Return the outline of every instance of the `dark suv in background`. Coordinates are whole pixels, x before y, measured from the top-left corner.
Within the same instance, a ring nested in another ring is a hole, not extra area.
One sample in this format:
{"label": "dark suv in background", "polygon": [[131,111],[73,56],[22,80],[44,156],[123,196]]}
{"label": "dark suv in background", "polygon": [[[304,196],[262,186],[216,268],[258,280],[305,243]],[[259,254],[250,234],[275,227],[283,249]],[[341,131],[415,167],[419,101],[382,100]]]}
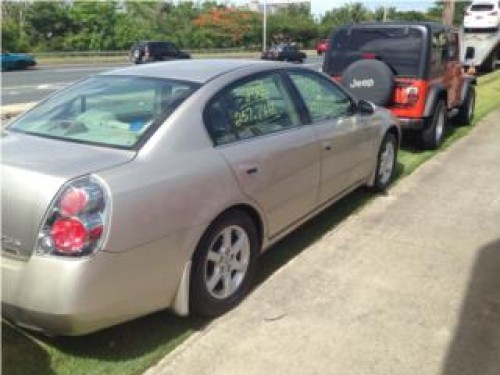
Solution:
{"label": "dark suv in background", "polygon": [[177,59],[187,59],[191,58],[190,54],[179,50],[175,44],[171,42],[153,41],[141,41],[143,42],[138,42],[133,45],[130,52],[130,60],[136,64],[158,61],[163,61]]}
{"label": "dark suv in background", "polygon": [[329,38],[329,46],[325,56],[323,71],[341,83],[359,99],[369,100],[378,105],[389,108],[400,120],[403,128],[407,133],[414,133],[424,148],[435,149],[442,143],[449,119],[454,116],[459,124],[469,124],[474,114],[475,100],[475,78],[464,74],[460,62],[460,35],[458,31],[438,23],[428,22],[388,22],[386,23],[366,23],[343,26],[333,31]]}
{"label": "dark suv in background", "polygon": [[281,43],[277,44],[274,44],[261,54],[261,59],[267,60],[271,60],[292,62],[296,62],[301,63],[305,60],[307,56],[304,52],[300,51],[298,47],[294,44],[288,43]]}

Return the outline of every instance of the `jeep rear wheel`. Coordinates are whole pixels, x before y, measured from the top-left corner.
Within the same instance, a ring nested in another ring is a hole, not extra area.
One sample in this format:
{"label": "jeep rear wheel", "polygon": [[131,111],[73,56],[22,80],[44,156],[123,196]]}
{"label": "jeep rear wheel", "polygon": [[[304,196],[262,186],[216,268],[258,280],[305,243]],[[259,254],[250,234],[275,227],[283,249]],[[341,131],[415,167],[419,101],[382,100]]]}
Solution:
{"label": "jeep rear wheel", "polygon": [[459,109],[459,112],[456,118],[456,125],[470,125],[474,116],[476,96],[475,87],[471,85],[467,90],[467,93],[462,104]]}
{"label": "jeep rear wheel", "polygon": [[426,128],[422,133],[421,137],[422,143],[423,148],[433,150],[437,149],[441,144],[444,138],[446,130],[447,120],[446,105],[444,100],[439,100],[435,105],[433,113],[431,117],[426,120],[427,124]]}

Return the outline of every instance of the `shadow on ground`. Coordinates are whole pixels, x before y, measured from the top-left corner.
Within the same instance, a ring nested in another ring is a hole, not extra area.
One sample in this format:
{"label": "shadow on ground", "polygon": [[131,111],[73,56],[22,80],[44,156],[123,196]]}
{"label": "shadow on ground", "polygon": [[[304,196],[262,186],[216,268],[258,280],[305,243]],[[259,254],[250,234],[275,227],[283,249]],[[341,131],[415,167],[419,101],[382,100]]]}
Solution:
{"label": "shadow on ground", "polygon": [[36,340],[16,330],[9,325],[2,322],[2,369],[1,373],[5,375],[14,374],[35,374],[48,375],[55,374],[50,367],[50,359],[47,353]]}
{"label": "shadow on ground", "polygon": [[463,304],[458,325],[455,333],[443,368],[442,375],[462,375],[466,374],[483,375],[495,375],[500,374],[500,239],[487,245],[479,251]]}

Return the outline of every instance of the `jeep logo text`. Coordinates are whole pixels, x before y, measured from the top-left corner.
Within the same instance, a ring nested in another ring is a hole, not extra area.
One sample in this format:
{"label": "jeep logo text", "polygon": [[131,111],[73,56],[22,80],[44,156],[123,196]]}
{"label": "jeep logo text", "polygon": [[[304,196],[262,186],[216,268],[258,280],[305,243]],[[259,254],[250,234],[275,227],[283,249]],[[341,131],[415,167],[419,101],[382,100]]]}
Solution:
{"label": "jeep logo text", "polygon": [[370,78],[371,79],[364,79],[360,80],[354,79],[353,80],[350,84],[350,88],[370,87],[372,87],[374,86],[374,80]]}

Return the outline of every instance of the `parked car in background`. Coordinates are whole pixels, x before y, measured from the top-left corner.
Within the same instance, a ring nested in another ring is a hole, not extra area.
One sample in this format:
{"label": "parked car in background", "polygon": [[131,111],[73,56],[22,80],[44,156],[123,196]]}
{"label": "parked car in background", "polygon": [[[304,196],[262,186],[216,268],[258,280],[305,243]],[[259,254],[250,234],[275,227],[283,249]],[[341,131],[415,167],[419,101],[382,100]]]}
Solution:
{"label": "parked car in background", "polygon": [[449,118],[454,117],[457,123],[464,125],[470,123],[474,115],[476,78],[464,74],[460,60],[460,32],[438,23],[428,22],[402,22],[368,23],[350,25],[339,28],[331,35],[330,44],[324,60],[323,71],[342,83],[356,98],[372,101],[378,105],[387,107],[399,118],[403,127],[408,134],[413,133],[425,149],[437,149],[443,141],[447,128]]}
{"label": "parked car in background", "polygon": [[465,12],[463,25],[466,32],[470,30],[492,30],[497,31],[500,26],[500,2],[497,0],[479,0],[473,2],[466,10]]}
{"label": "parked car in background", "polygon": [[396,118],[383,108],[355,99],[327,76],[310,69],[274,62],[211,59],[160,63],[105,72],[64,89],[14,120],[1,137],[2,162],[2,314],[18,325],[54,334],[75,335],[90,332],[168,307],[182,316],[191,313],[209,316],[222,314],[240,302],[249,291],[260,254],[308,219],[359,186],[366,185],[382,191],[391,182],[401,136]]}
{"label": "parked car in background", "polygon": [[2,51],[1,56],[1,61],[2,71],[18,69],[27,69],[36,66],[36,61],[34,57],[28,54],[18,53],[11,53],[7,51]]}
{"label": "parked car in background", "polygon": [[163,61],[181,59],[190,59],[191,55],[183,51],[179,50],[175,44],[171,42],[155,41],[141,41],[143,42],[138,42],[133,45],[130,52],[130,60],[136,64],[153,62],[158,61]]}
{"label": "parked car in background", "polygon": [[298,47],[294,44],[288,43],[280,43],[278,44],[273,44],[270,48],[263,52],[261,58],[267,60],[272,60],[292,62],[297,62],[301,63],[305,60],[307,56],[304,52],[300,51]]}
{"label": "parked car in background", "polygon": [[316,47],[317,55],[321,55],[327,51],[328,47],[328,39],[324,39],[322,40],[316,44]]}

